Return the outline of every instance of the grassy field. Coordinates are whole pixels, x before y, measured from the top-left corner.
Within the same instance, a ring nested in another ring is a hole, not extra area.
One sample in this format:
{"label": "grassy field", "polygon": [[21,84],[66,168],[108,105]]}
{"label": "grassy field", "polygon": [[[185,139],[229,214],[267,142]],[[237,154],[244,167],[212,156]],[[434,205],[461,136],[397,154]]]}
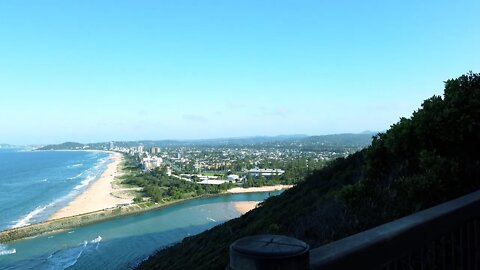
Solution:
{"label": "grassy field", "polygon": [[221,175],[221,178],[224,178],[224,174],[226,173],[222,172],[203,172],[200,174],[207,176],[216,176]]}

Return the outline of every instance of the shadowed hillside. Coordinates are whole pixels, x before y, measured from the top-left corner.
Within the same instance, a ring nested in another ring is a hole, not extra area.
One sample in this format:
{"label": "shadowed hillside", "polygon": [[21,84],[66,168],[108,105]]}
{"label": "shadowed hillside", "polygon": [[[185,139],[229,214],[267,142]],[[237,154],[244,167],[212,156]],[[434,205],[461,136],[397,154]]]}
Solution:
{"label": "shadowed hillside", "polygon": [[470,192],[480,188],[480,95],[480,74],[470,73],[445,82],[444,96],[434,96],[424,101],[420,109],[413,113],[412,118],[402,118],[387,131],[373,137],[371,146],[346,158],[341,158],[333,161],[327,167],[308,176],[304,182],[276,197],[269,198],[258,208],[241,217],[202,233],[185,239],[180,243],[159,252],[140,265],[138,269],[223,269],[228,263],[228,247],[234,240],[248,235],[264,233],[284,234],[298,238],[310,244],[312,248],[409,214]]}

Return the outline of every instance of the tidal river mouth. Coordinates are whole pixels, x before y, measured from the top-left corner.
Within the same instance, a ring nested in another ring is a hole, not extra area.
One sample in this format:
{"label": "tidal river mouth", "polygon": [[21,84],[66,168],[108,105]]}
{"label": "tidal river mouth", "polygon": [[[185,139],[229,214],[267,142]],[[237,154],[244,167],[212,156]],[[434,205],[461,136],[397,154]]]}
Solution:
{"label": "tidal river mouth", "polygon": [[196,234],[241,215],[234,207],[234,202],[245,201],[262,201],[270,196],[279,195],[281,191],[271,192],[230,194],[207,198],[191,200],[167,207],[152,211],[134,215],[122,217],[57,233],[48,234],[26,239],[19,240],[0,245],[0,269],[127,269],[135,267],[141,261],[159,249],[179,241],[188,236]]}

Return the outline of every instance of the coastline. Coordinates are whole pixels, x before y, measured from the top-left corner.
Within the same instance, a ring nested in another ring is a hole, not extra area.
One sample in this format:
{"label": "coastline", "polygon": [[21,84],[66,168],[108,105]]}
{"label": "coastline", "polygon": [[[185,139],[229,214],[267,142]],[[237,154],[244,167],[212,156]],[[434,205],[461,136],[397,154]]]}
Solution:
{"label": "coastline", "polygon": [[109,158],[111,161],[107,166],[105,170],[98,179],[93,182],[81,193],[65,206],[50,216],[47,221],[84,214],[115,207],[119,205],[132,203],[132,199],[121,198],[113,196],[112,193],[114,190],[112,183],[116,176],[121,175],[120,168],[120,164],[123,160],[123,155],[116,152],[107,152],[111,154]]}
{"label": "coastline", "polygon": [[232,188],[226,191],[225,193],[232,193],[230,194],[237,193],[244,193],[263,192],[269,192],[274,191],[285,190],[293,187],[293,185],[275,185],[273,186],[251,187],[249,188],[238,187]]}
{"label": "coastline", "polygon": [[237,211],[243,215],[248,212],[256,208],[261,201],[241,201],[237,202],[234,202],[234,207]]}
{"label": "coastline", "polygon": [[[254,187],[246,188],[238,187],[227,190],[224,194],[233,194],[244,193],[265,192],[269,192],[289,189],[290,188],[294,186],[292,185],[276,185],[272,186]],[[234,202],[234,208],[242,215],[243,215],[252,210],[256,208],[261,202],[262,201],[237,201],[239,202]]]}
{"label": "coastline", "polygon": [[[123,206],[116,206],[109,208],[105,208],[92,212],[72,215],[71,211],[67,216],[54,219],[50,218],[46,221],[26,226],[0,231],[0,243],[5,243],[19,239],[57,232],[99,222],[108,220],[122,216],[137,214],[160,209],[193,200],[238,193],[265,192],[275,191],[287,189],[293,187],[290,185],[278,185],[271,186],[248,188],[234,188],[218,194],[211,194],[190,198],[171,201],[163,204],[153,203],[149,203],[131,204]],[[239,202],[234,202],[235,209],[242,215],[256,207],[261,202],[255,201],[241,201]]]}

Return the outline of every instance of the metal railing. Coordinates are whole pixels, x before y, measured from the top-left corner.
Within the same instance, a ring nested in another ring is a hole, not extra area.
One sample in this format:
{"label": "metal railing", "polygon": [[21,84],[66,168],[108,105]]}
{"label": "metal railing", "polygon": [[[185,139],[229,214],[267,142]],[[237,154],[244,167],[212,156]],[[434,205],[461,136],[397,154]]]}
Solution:
{"label": "metal railing", "polygon": [[311,250],[309,254],[309,269],[329,270],[336,269],[462,269],[480,269],[480,191],[478,191],[447,202],[348,237]]}

